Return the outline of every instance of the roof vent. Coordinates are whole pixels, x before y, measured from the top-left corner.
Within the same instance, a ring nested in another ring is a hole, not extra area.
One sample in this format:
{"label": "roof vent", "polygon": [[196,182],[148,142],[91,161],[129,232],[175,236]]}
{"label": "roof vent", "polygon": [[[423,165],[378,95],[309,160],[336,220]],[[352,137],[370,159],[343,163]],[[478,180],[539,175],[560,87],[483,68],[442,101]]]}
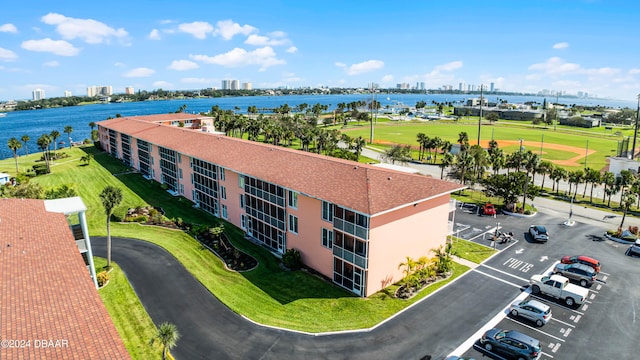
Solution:
{"label": "roof vent", "polygon": [[386,178],[389,180],[392,180],[392,178],[390,177]]}

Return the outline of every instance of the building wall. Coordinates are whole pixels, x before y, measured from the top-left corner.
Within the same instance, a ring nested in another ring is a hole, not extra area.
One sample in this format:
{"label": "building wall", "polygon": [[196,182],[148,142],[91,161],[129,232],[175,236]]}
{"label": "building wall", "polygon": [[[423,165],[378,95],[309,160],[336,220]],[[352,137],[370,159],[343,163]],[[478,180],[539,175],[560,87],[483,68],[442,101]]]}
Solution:
{"label": "building wall", "polygon": [[301,252],[302,258],[305,265],[310,267],[329,278],[333,278],[333,257],[332,250],[322,246],[322,228],[333,230],[333,224],[322,220],[322,203],[320,200],[299,194],[298,199],[298,210],[287,207],[287,213],[298,217],[298,235],[287,231],[287,249],[295,248]]}
{"label": "building wall", "polygon": [[219,186],[224,186],[226,193],[226,199],[220,199],[220,205],[227,205],[227,216],[226,220],[239,228],[242,228],[241,223],[241,215],[245,214],[244,210],[240,208],[240,196],[244,194],[244,188],[240,188],[239,183],[239,179],[241,175],[228,169],[225,169],[225,180],[218,179]]}
{"label": "building wall", "polygon": [[447,229],[447,222],[449,211],[449,196],[442,196],[413,206],[406,207],[393,212],[371,218],[371,224],[369,246],[367,283],[365,296],[368,296],[403,278],[402,269],[398,266],[405,261],[407,256],[416,260],[422,256],[433,257],[432,250],[446,243]]}

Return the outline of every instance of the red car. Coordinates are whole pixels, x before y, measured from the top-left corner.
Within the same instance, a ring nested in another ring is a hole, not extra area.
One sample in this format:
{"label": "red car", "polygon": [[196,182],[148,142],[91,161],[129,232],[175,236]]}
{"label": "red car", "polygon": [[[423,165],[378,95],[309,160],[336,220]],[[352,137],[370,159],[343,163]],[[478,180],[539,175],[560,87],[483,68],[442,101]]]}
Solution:
{"label": "red car", "polygon": [[487,215],[494,216],[496,215],[496,211],[494,205],[489,203],[487,203],[482,207],[483,215]]}
{"label": "red car", "polygon": [[599,261],[593,258],[586,256],[581,255],[579,256],[565,256],[561,259],[561,263],[566,264],[580,263],[591,267],[598,273],[599,273],[601,269],[601,265]]}

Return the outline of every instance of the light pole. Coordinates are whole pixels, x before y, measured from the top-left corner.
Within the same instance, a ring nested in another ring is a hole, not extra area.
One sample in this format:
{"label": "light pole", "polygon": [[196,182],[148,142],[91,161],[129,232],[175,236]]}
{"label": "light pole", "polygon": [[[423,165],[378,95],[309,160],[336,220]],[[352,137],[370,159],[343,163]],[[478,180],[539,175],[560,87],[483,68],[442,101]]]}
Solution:
{"label": "light pole", "polygon": [[558,118],[558,99],[559,93],[560,92],[556,91],[556,102],[554,106],[555,110],[554,128],[554,131],[556,131],[556,129]]}
{"label": "light pole", "polygon": [[567,221],[563,224],[567,226],[571,226],[575,225],[575,223],[572,219],[573,210],[572,212],[573,204],[573,196],[571,196],[570,205],[569,217]]}
{"label": "light pole", "polygon": [[638,126],[640,115],[640,94],[638,94],[638,108],[637,113],[634,130],[634,135],[632,149],[631,159],[633,159],[635,157],[636,137],[637,139]]}
{"label": "light pole", "polygon": [[482,114],[483,98],[483,84],[481,84],[480,87],[480,102],[479,115],[478,126],[477,143],[478,147],[480,144],[481,124],[482,117],[483,113]]}

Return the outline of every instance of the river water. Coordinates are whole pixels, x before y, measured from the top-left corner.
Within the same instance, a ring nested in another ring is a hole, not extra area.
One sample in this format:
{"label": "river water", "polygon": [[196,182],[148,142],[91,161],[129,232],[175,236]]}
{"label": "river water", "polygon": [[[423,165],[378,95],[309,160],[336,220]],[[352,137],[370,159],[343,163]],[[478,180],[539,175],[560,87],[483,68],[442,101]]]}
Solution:
{"label": "river water", "polygon": [[[30,153],[38,151],[36,143],[38,137],[57,129],[61,135],[57,143],[64,141],[68,147],[67,134],[63,133],[65,126],[71,126],[73,130],[71,134],[72,141],[81,141],[90,137],[89,122],[98,122],[119,114],[123,116],[146,115],[175,112],[183,105],[187,106],[186,111],[196,113],[207,112],[216,105],[225,110],[234,110],[239,108],[238,112],[245,113],[250,105],[259,108],[274,108],[287,104],[292,108],[305,102],[310,107],[317,103],[328,106],[330,111],[336,107],[338,103],[348,103],[361,100],[370,101],[370,95],[362,94],[352,94],[350,95],[308,95],[262,96],[187,99],[120,103],[113,103],[35,110],[10,112],[0,119],[0,159],[11,157],[12,152],[7,145],[9,139],[15,136],[19,141],[24,134],[29,136],[28,148]],[[377,94],[376,99],[383,107],[400,103],[413,106],[419,101],[425,101],[429,106],[434,102],[456,102],[475,97],[471,95],[441,94]],[[635,103],[631,101],[592,99],[559,98],[559,102],[566,104],[599,105],[616,108],[623,107],[635,108]],[[522,103],[528,101],[544,102],[544,97],[528,96],[496,95],[486,95],[490,102],[505,98],[509,103]],[[25,154],[24,144],[17,154]],[[546,101],[555,101],[555,97],[548,97]]]}

